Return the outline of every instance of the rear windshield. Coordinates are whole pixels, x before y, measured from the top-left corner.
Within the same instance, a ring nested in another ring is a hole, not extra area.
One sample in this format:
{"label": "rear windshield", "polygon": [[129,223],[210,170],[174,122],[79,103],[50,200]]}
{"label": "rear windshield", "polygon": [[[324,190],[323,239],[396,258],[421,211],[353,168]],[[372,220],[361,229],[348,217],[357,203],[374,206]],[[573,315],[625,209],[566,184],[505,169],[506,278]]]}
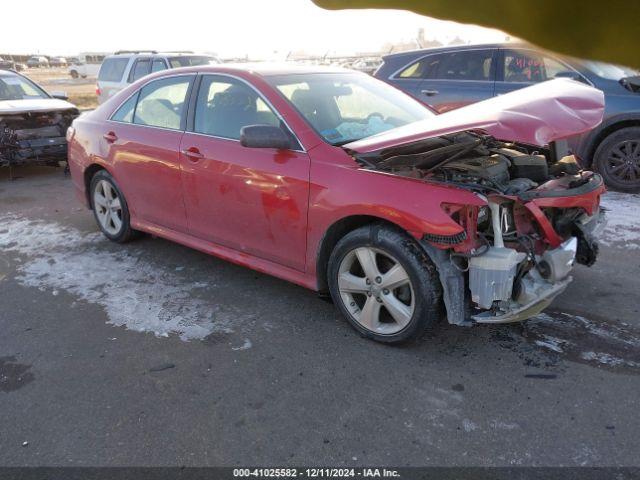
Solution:
{"label": "rear windshield", "polygon": [[107,58],[103,62],[99,72],[98,79],[102,81],[119,82],[121,81],[125,70],[127,65],[129,61],[129,58]]}
{"label": "rear windshield", "polygon": [[171,68],[176,68],[192,66],[196,66],[214,64],[218,64],[219,62],[215,57],[209,56],[181,56],[177,57],[172,57],[168,58]]}
{"label": "rear windshield", "polygon": [[32,99],[49,98],[47,94],[39,87],[36,84],[25,78],[17,75],[0,75],[0,101],[5,100],[15,100]]}

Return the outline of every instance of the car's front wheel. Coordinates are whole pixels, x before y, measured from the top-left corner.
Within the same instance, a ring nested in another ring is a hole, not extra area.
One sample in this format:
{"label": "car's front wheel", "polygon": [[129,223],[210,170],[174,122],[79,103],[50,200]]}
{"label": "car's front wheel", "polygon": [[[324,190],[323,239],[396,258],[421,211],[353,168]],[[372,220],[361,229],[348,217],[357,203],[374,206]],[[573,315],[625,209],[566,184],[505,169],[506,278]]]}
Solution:
{"label": "car's front wheel", "polygon": [[632,193],[640,193],[640,127],[628,127],[619,130],[606,137],[596,150],[594,157],[594,167],[603,177],[607,186],[615,190]]}
{"label": "car's front wheel", "polygon": [[329,263],[328,282],[333,300],[351,325],[365,337],[385,343],[397,343],[420,337],[425,330],[440,318],[440,305],[441,289],[436,269],[413,239],[392,228],[376,224],[365,226],[351,232],[341,239],[333,250]]}
{"label": "car's front wheel", "polygon": [[130,216],[126,199],[112,176],[106,170],[100,170],[93,176],[90,187],[92,208],[98,225],[105,236],[111,240],[119,243],[123,243],[132,239],[137,232],[130,227]]}

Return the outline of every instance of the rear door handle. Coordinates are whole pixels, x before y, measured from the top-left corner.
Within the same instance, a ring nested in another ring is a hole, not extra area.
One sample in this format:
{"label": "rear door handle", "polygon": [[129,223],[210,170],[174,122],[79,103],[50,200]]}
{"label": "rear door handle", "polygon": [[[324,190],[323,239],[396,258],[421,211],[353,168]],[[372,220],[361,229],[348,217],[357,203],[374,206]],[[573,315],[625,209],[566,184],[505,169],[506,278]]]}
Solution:
{"label": "rear door handle", "polygon": [[424,95],[429,96],[433,96],[438,94],[439,92],[440,91],[436,90],[424,89],[426,90],[421,90],[421,93]]}
{"label": "rear door handle", "polygon": [[114,132],[110,131],[110,132],[104,134],[103,137],[107,142],[112,143],[116,141],[117,141],[118,137],[117,136]]}
{"label": "rear door handle", "polygon": [[204,158],[204,155],[195,147],[189,147],[191,148],[181,150],[183,151],[180,152],[187,157],[190,161],[196,162]]}

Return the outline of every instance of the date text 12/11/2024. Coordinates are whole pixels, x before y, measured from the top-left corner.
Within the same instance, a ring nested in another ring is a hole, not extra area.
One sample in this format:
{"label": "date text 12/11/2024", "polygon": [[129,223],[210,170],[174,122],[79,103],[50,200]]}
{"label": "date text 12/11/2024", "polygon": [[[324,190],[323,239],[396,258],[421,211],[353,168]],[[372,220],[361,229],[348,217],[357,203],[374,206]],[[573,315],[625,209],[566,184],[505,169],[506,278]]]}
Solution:
{"label": "date text 12/11/2024", "polygon": [[354,478],[358,477],[365,478],[399,478],[401,475],[397,470],[382,468],[307,468],[303,469],[291,468],[238,468],[233,470],[233,478],[240,478],[300,478],[304,477],[313,478]]}

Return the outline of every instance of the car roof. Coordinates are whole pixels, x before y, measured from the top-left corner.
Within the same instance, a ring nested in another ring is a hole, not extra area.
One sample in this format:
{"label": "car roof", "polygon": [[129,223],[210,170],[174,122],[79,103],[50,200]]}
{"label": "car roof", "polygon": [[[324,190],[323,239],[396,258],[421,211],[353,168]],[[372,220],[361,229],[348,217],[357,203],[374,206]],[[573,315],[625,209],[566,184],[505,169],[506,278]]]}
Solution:
{"label": "car roof", "polygon": [[270,76],[287,75],[298,75],[324,73],[337,73],[366,74],[353,70],[340,67],[311,65],[288,63],[257,62],[255,63],[227,63],[212,65],[206,65],[180,68],[171,70],[170,72],[177,72],[181,71],[190,72],[223,72],[227,73],[240,72],[245,72],[264,77]]}
{"label": "car roof", "polygon": [[204,53],[187,52],[173,51],[168,51],[162,52],[154,51],[148,50],[150,51],[127,51],[117,52],[111,55],[107,55],[107,57],[121,57],[144,56],[206,56],[215,57],[215,55]]}
{"label": "car roof", "polygon": [[420,49],[409,50],[395,53],[391,53],[383,56],[383,59],[407,56],[413,56],[421,54],[456,51],[457,50],[484,49],[511,48],[532,48],[532,45],[522,42],[499,42],[495,43],[489,43],[469,44],[433,47]]}

